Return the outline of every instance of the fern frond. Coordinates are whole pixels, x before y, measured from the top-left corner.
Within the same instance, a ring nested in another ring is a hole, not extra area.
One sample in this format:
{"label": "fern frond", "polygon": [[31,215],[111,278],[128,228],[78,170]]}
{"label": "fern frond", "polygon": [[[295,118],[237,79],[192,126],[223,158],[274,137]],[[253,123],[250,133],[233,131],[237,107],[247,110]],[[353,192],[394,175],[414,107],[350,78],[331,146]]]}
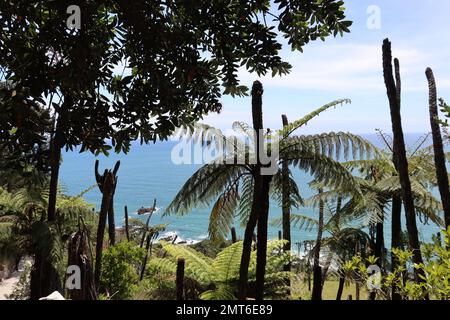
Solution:
{"label": "fern frond", "polygon": [[342,192],[348,191],[352,191],[357,193],[361,193],[359,186],[354,176],[340,163],[326,156],[320,155],[313,152],[306,152],[298,150],[285,155],[284,161],[288,161],[292,165],[304,171],[308,172],[313,176],[315,180],[320,182],[327,186],[342,190]]}
{"label": "fern frond", "polygon": [[352,100],[348,99],[340,99],[342,100],[337,100],[323,106],[315,110],[309,114],[300,119],[293,122],[289,124],[282,129],[278,131],[278,135],[281,137],[286,137],[299,128],[307,124],[309,121],[318,116],[323,112],[333,107],[335,107],[339,105],[350,104]]}
{"label": "fern frond", "polygon": [[232,289],[228,286],[224,285],[219,285],[218,288],[211,290],[206,291],[202,293],[199,297],[203,300],[235,300],[237,299],[234,294]]}
{"label": "fern frond", "polygon": [[237,216],[240,222],[240,225],[245,227],[247,223],[251,210],[253,198],[253,177],[249,175],[242,178],[242,182],[239,205],[237,212]]}
{"label": "fern frond", "polygon": [[171,256],[176,259],[181,258],[185,259],[185,266],[186,274],[202,283],[207,284],[211,283],[212,269],[212,264],[213,260],[199,252],[187,246],[176,245],[162,241],[160,243],[165,251]]}
{"label": "fern frond", "polygon": [[[271,198],[278,203],[281,208],[283,205],[283,177],[281,169],[272,177],[270,188]],[[289,179],[288,183],[289,193],[288,205],[292,208],[297,208],[305,204],[302,198],[297,184],[292,175],[292,173],[289,169]]]}
{"label": "fern frond", "polygon": [[213,275],[213,281],[227,283],[231,281],[237,280],[239,277],[239,271],[240,265],[243,246],[242,241],[239,241],[226,248],[220,252],[214,260],[212,265]]}
{"label": "fern frond", "polygon": [[324,133],[316,135],[305,135],[286,138],[281,148],[281,158],[283,158],[283,150],[288,150],[292,149],[297,150],[305,150],[330,157],[336,160],[343,159],[347,160],[351,157],[353,159],[358,159],[370,158],[373,154],[378,158],[382,156],[382,152],[368,141],[360,136],[349,133],[340,132],[336,133],[333,132],[329,133]]}
{"label": "fern frond", "polygon": [[208,229],[209,235],[212,240],[224,240],[229,233],[233,224],[234,218],[234,213],[239,201],[238,183],[229,187],[218,199],[214,205],[211,212],[209,222]]}
{"label": "fern frond", "polygon": [[236,165],[216,164],[209,164],[202,167],[189,178],[175,197],[174,199],[165,210],[164,216],[174,213],[178,215],[184,215],[195,206],[207,206],[229,186],[234,184],[244,175],[248,173],[245,167]]}

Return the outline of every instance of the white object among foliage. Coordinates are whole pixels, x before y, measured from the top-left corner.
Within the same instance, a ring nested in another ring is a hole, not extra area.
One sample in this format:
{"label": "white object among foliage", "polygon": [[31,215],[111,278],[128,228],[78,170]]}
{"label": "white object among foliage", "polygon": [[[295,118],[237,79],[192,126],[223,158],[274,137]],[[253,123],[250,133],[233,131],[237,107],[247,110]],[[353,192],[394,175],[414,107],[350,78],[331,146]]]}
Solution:
{"label": "white object among foliage", "polygon": [[38,300],[65,300],[65,299],[58,291],[54,291],[54,292],[47,296],[48,297],[43,297]]}

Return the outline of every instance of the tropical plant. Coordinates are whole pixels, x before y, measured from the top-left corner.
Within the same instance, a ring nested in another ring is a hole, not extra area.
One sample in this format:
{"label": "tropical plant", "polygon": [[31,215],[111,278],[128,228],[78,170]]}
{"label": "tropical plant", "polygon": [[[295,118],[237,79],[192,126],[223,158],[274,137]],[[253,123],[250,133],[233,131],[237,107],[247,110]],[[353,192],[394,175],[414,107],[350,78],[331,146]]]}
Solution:
{"label": "tropical plant", "polygon": [[[65,18],[70,1],[40,1],[31,5],[27,0],[0,3],[0,27],[4,36],[0,39],[0,58],[1,78],[26,90],[24,97],[32,102],[41,104],[52,116],[51,127],[42,135],[49,139],[49,163],[51,168],[47,217],[50,222],[56,219],[56,198],[62,148],[71,149],[81,145],[80,151],[88,150],[96,154],[109,152],[112,147],[117,151],[128,151],[132,141],[140,138],[142,143],[168,138],[177,126],[197,121],[210,112],[220,112],[221,86],[225,87],[224,94],[245,95],[248,89],[238,84],[238,65],[261,76],[271,71],[273,76],[287,74],[292,67],[278,55],[282,46],[273,30],[276,26],[287,39],[292,49],[300,51],[310,41],[348,32],[352,22],[345,20],[343,1],[335,0],[296,4],[285,0],[277,0],[275,4],[262,0],[246,3],[236,2],[226,5],[221,1],[195,2],[172,1],[167,2],[148,0],[132,3],[128,1],[84,2],[80,28],[68,28]],[[268,27],[265,18],[271,15],[274,26]]]}
{"label": "tropical plant", "polygon": [[[240,264],[243,246],[243,242],[239,241],[227,247],[218,253],[215,258],[209,257],[187,246],[170,244],[171,243],[161,242],[162,248],[169,255],[164,258],[152,258],[148,263],[148,271],[150,278],[155,272],[175,275],[176,271],[176,262],[179,257],[185,259],[186,265],[185,273],[186,277],[196,281],[201,292],[199,298],[207,300],[234,300],[237,296]],[[286,279],[291,278],[291,273],[283,271],[284,264],[292,259],[290,253],[282,250],[285,241],[274,240],[268,242],[268,252],[266,270],[266,281],[267,289],[264,296],[274,298],[286,295]],[[254,250],[251,256],[249,272],[249,279],[253,289],[256,278],[256,253]]]}
{"label": "tropical plant", "polygon": [[[367,265],[373,265],[377,262],[374,256],[364,259],[359,256],[355,256],[345,264],[344,269],[348,274],[352,274],[365,282],[372,281],[373,287],[382,299],[390,299],[389,291],[393,286],[403,300],[424,300],[430,298],[442,300],[448,300],[450,293],[450,251],[448,250],[450,229],[446,230],[448,231],[443,230],[444,240],[444,245],[437,241],[422,246],[422,251],[424,255],[424,263],[420,264],[411,263],[414,258],[414,253],[410,250],[393,249],[393,253],[399,262],[396,268],[390,273],[384,276],[378,273],[374,279],[368,272]],[[411,279],[408,275],[411,269],[421,269],[425,275],[422,279],[423,281],[419,283]]]}
{"label": "tropical plant", "polygon": [[[410,242],[410,246],[414,251],[414,263],[418,264],[423,263],[417,227],[415,210],[411,184],[409,176],[407,159],[400,110],[401,105],[400,96],[400,81],[399,63],[398,59],[395,60],[396,76],[396,80],[394,80],[392,61],[391,42],[385,38],[383,45],[383,69],[384,77],[390,108],[392,124],[392,128],[394,136],[394,143],[393,147],[395,160],[397,164],[401,186],[402,198],[406,214],[406,223]],[[423,270],[418,269],[416,272],[416,282],[423,282]]]}
{"label": "tropical plant", "polygon": [[[249,232],[253,233],[255,221],[253,204],[261,201],[261,197],[255,197],[255,172],[259,172],[261,167],[253,165],[248,159],[254,159],[254,150],[253,145],[240,140],[237,136],[226,137],[219,130],[203,125],[199,125],[184,131],[185,136],[192,138],[196,142],[200,141],[210,148],[219,143],[226,142],[227,151],[211,163],[205,165],[201,168],[186,182],[170,205],[166,208],[165,215],[172,213],[183,215],[189,212],[193,207],[201,205],[209,205],[215,200],[211,213],[209,225],[209,233],[211,238],[222,238],[227,235],[236,216],[246,227],[246,236],[244,240],[244,250],[246,246]],[[354,158],[369,156],[374,149],[372,145],[358,136],[347,133],[326,133],[318,135],[291,136],[291,134],[328,109],[344,103],[349,103],[349,100],[339,100],[323,106],[299,120],[293,122],[277,133],[279,140],[279,158],[274,154],[274,161],[277,162],[282,159],[294,167],[308,172],[319,181],[337,188],[345,190],[353,190],[357,184],[354,178],[346,168],[335,159],[348,159],[350,155]],[[271,178],[268,192],[281,202],[283,185],[282,170],[278,168],[276,172]],[[254,136],[249,126],[243,123],[237,122],[233,126],[238,132],[242,133],[253,142]],[[297,205],[301,199],[296,185],[291,177],[290,184],[292,203]],[[242,164],[236,163],[235,158],[244,160]],[[270,134],[267,139],[276,136]],[[243,269],[249,268],[244,264]]]}
{"label": "tropical plant", "polygon": [[139,272],[142,261],[145,255],[145,250],[134,244],[126,241],[124,241],[110,247],[103,252],[102,263],[102,268],[100,286],[100,292],[104,294],[111,299],[116,300],[122,300],[130,298],[139,281]]}
{"label": "tropical plant", "polygon": [[[396,199],[401,198],[401,186],[392,154],[393,146],[390,137],[380,131],[380,136],[386,145],[387,150],[379,152],[381,156],[377,159],[348,161],[342,164],[359,177],[356,181],[360,184],[360,188],[366,197],[352,197],[351,193],[343,193],[338,190],[331,190],[322,194],[322,198],[334,200],[340,196],[344,196],[344,205],[341,211],[344,216],[349,213],[354,222],[362,219],[362,225],[371,227],[376,224],[376,240],[371,240],[371,251],[377,259],[377,263],[382,270],[386,271],[385,263],[386,255],[380,253],[384,252],[383,236],[380,240],[378,225],[389,215],[388,209],[391,208],[392,232],[392,241],[391,248],[403,248],[401,225],[399,221],[395,222],[396,214],[400,220],[401,207],[396,209]],[[432,147],[422,147],[430,135],[425,135],[416,142],[408,152],[409,173],[416,212],[420,221],[426,224],[430,222],[442,227],[444,223],[440,217],[441,205],[430,190],[437,185],[436,175],[433,170],[434,166]],[[391,268],[396,269],[397,262],[395,255],[391,255]],[[318,198],[313,201],[317,204]],[[393,289],[394,299],[396,293]]]}
{"label": "tropical plant", "polygon": [[[368,225],[370,220],[379,209],[376,205],[372,204],[372,211],[368,209],[364,214],[358,211],[358,207],[351,204],[358,200],[345,198],[334,190],[320,192],[309,199],[305,199],[305,205],[319,208],[319,220],[307,215],[291,213],[291,223],[293,227],[306,231],[311,231],[316,227],[318,231],[318,236],[316,241],[312,242],[312,246],[306,253],[302,260],[311,267],[311,260],[314,261],[314,266],[315,288],[312,299],[318,300],[321,299],[321,293],[331,262],[337,270],[332,272],[339,276],[340,281],[337,298],[340,300],[344,283],[346,278],[346,274],[343,270],[343,265],[355,255],[360,255],[365,256],[370,247],[370,240],[368,235],[364,230]],[[319,259],[321,251],[326,252],[328,256],[322,269],[319,265]],[[279,217],[272,222],[273,225],[279,225],[283,222]],[[362,192],[368,196],[367,190],[362,186]],[[312,187],[318,187],[315,182],[311,182]],[[370,205],[369,200],[366,204]],[[320,185],[319,189],[324,186]]]}
{"label": "tropical plant", "polygon": [[[57,202],[58,219],[51,223],[45,221],[46,207],[48,197],[45,188],[40,190],[25,188],[16,191],[12,194],[0,188],[0,223],[6,224],[10,235],[4,242],[9,250],[14,249],[17,260],[26,255],[32,256],[35,260],[31,271],[32,279],[30,283],[30,288],[43,288],[43,284],[34,282],[42,278],[40,275],[32,277],[39,270],[35,267],[38,257],[46,257],[45,262],[55,278],[49,279],[57,284],[59,276],[63,274],[62,256],[66,248],[65,241],[73,232],[77,230],[80,216],[87,222],[91,229],[96,219],[90,204],[86,203],[82,197],[84,193],[73,197],[65,195],[61,192]],[[44,291],[36,289],[31,291],[31,299],[37,299],[45,295]]]}

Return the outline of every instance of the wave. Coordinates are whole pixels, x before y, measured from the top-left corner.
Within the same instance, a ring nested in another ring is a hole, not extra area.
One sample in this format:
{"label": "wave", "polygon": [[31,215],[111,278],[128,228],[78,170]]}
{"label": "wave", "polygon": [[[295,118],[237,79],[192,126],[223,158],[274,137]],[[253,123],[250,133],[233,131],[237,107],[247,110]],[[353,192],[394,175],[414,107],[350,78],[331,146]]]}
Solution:
{"label": "wave", "polygon": [[161,234],[156,240],[156,242],[161,241],[159,240],[164,240],[168,242],[171,242],[175,244],[181,244],[192,245],[198,243],[207,238],[207,235],[201,235],[198,237],[193,239],[191,238],[184,238],[176,231],[166,231]]}

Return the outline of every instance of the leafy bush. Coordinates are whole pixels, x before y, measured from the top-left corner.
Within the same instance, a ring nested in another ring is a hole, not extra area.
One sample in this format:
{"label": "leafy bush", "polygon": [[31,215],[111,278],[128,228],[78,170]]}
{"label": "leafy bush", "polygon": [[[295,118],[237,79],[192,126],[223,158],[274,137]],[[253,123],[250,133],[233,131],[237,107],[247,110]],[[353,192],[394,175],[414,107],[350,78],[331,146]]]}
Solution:
{"label": "leafy bush", "polygon": [[[390,273],[381,277],[380,288],[376,290],[380,297],[390,299],[391,288],[394,287],[397,293],[405,300],[424,300],[427,296],[433,299],[446,300],[450,299],[450,228],[446,231],[442,231],[444,241],[444,245],[435,240],[433,244],[423,244],[422,249],[424,260],[422,264],[412,264],[413,251],[409,250],[393,249],[392,254],[398,259],[398,267]],[[365,282],[369,281],[369,276],[367,272],[367,265],[375,264],[377,260],[373,257],[369,257],[365,262],[360,256],[356,256],[345,264],[343,269],[346,274],[352,278]],[[420,283],[414,281],[411,275],[412,269],[422,269],[426,275],[422,278],[424,281]]]}
{"label": "leafy bush", "polygon": [[102,290],[113,299],[118,300],[129,299],[139,280],[139,269],[144,258],[145,254],[145,250],[128,242],[121,242],[116,245],[107,249],[103,254],[102,264],[101,285]]}
{"label": "leafy bush", "polygon": [[[148,272],[153,278],[155,274],[161,275],[172,276],[173,281],[177,266],[176,260],[179,258],[184,258],[186,262],[185,272],[187,285],[185,286],[188,291],[185,295],[195,296],[195,290],[199,291],[199,298],[206,300],[231,300],[236,299],[235,295],[237,287],[242,250],[242,242],[238,242],[231,245],[219,252],[215,258],[209,257],[187,246],[170,244],[170,243],[161,242],[163,250],[167,251],[168,257],[162,258],[152,258],[148,264]],[[293,274],[283,271],[283,266],[293,258],[289,253],[283,253],[282,250],[285,241],[269,241],[267,252],[268,252],[266,270],[266,288],[265,292],[267,298],[273,298],[284,296],[286,292],[286,281]],[[250,292],[255,279],[256,275],[256,252],[252,251],[249,269]]]}

